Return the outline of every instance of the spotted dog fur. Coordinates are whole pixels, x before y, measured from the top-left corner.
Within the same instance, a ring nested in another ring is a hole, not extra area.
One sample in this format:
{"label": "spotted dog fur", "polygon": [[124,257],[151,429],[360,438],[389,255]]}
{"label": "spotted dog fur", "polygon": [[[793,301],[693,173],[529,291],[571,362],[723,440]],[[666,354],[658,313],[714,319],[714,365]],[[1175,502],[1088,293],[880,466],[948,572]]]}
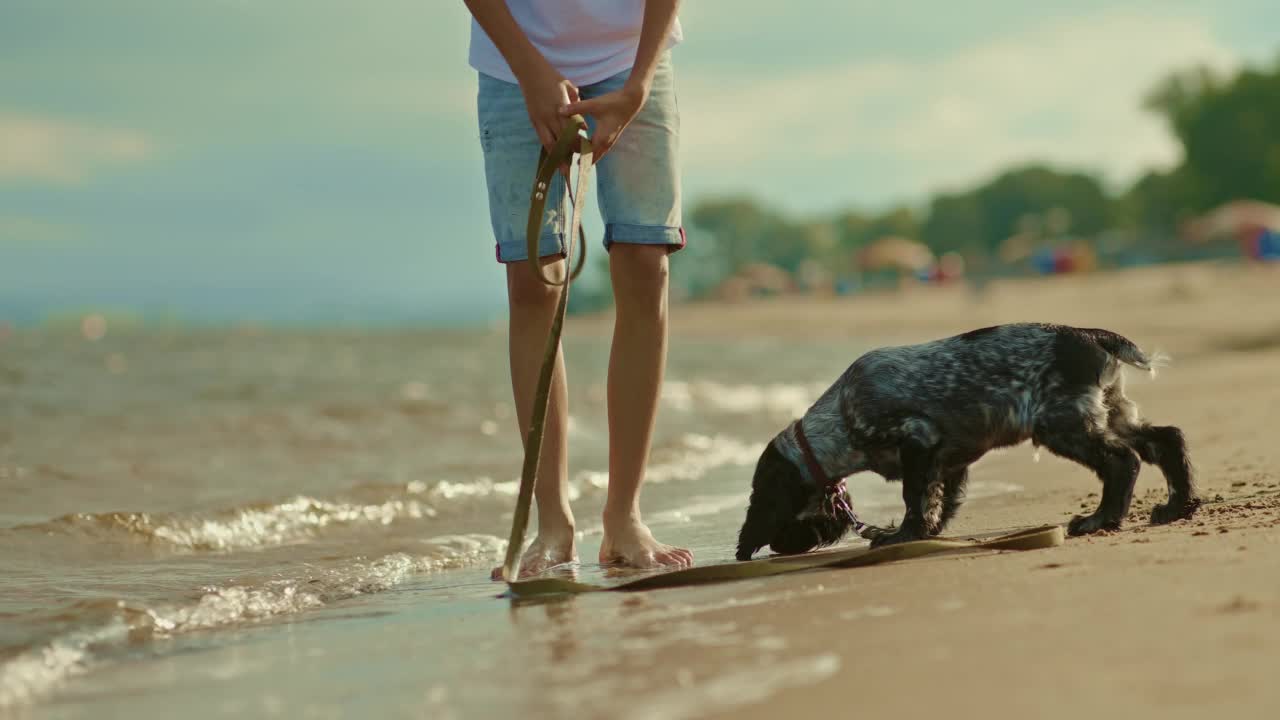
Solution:
{"label": "spotted dog fur", "polygon": [[[878,533],[872,546],[911,541],[940,533],[962,504],[969,466],[990,450],[1028,441],[1093,470],[1104,483],[1100,504],[1091,515],[1073,517],[1067,528],[1073,536],[1119,527],[1128,510],[1141,461],[1159,466],[1167,481],[1169,501],[1153,509],[1151,523],[1164,523],[1191,516],[1200,504],[1183,435],[1177,427],[1150,425],[1124,393],[1122,363],[1153,373],[1157,362],[1124,337],[1105,330],[1042,324],[1014,324],[985,328],[928,343],[875,350],[858,358],[800,419],[817,461],[830,478],[871,470],[889,480],[902,480],[905,516],[897,531]],[[824,489],[809,473],[790,426],[768,443],[757,464],[746,519],[738,537],[737,558],[743,561],[767,545],[779,553],[798,553],[837,542],[851,526],[847,518],[834,517],[825,510]]]}

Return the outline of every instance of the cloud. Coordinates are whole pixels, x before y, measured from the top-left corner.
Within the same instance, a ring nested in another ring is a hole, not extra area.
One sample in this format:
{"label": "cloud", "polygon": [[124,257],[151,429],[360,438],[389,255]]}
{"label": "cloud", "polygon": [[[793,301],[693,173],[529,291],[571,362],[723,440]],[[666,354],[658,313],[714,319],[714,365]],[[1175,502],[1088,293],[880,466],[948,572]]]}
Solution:
{"label": "cloud", "polygon": [[1141,110],[1141,97],[1166,73],[1199,62],[1226,69],[1238,65],[1239,56],[1215,38],[1206,23],[1196,17],[1129,10],[1095,12],[1033,26],[1000,38],[930,58],[885,57],[795,71],[773,77],[728,79],[722,74],[700,76],[692,67],[681,79],[682,104],[686,163],[698,174],[713,166],[726,168],[720,179],[727,185],[747,175],[776,178],[821,163],[847,167],[846,175],[866,182],[865,194],[880,200],[973,182],[1012,164],[1034,159],[1097,170],[1113,182],[1129,182],[1145,168],[1175,164],[1180,151],[1161,119]]}
{"label": "cloud", "polygon": [[96,127],[52,118],[17,114],[0,111],[0,182],[33,182],[62,185],[81,184],[94,173],[110,166],[135,163],[146,158],[151,152],[152,144],[148,138],[139,132]]}

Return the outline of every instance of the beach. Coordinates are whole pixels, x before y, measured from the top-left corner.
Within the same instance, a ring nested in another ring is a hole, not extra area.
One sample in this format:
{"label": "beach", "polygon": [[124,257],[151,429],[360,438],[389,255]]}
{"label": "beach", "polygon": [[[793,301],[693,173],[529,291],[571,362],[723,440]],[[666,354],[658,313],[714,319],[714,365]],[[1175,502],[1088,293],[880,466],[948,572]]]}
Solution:
{"label": "beach", "polygon": [[[839,717],[896,712],[908,717],[1272,717],[1280,706],[1275,647],[1280,647],[1280,451],[1274,441],[1280,392],[1280,271],[1262,266],[1195,264],[990,283],[979,291],[962,284],[851,298],[792,297],[672,307],[671,358],[644,507],[657,537],[693,547],[698,563],[730,561],[756,455],[772,435],[813,401],[858,354],[876,346],[921,341],[1002,322],[1035,321],[1106,327],[1173,358],[1154,381],[1130,370],[1127,391],[1151,420],[1184,428],[1205,504],[1192,520],[1151,528],[1145,518],[1165,492],[1158,470],[1144,466],[1125,528],[1038,551],[985,553],[651,592],[514,601],[486,577],[503,550],[520,458],[510,405],[503,331],[409,332],[135,329],[86,340],[80,328],[19,329],[0,343],[0,485],[0,717],[256,716],[734,718],[816,713]],[[1100,485],[1086,469],[1023,446],[985,457],[972,471],[973,493],[947,534],[961,536],[1065,521],[1095,506]],[[603,377],[611,317],[606,313],[568,320],[573,494],[585,562],[598,550],[605,458]],[[849,481],[855,506],[867,521],[884,524],[901,514],[899,486],[859,475]],[[584,563],[584,576],[609,574]]]}
{"label": "beach", "polygon": [[[1173,363],[1153,383],[1132,372],[1128,391],[1152,420],[1180,425],[1187,434],[1206,505],[1194,519],[1162,527],[1146,525],[1150,508],[1164,499],[1164,481],[1154,468],[1144,465],[1129,522],[1121,531],[1069,541],[1053,551],[928,560],[767,581],[769,591],[792,595],[763,605],[711,614],[705,621],[769,627],[783,638],[791,656],[809,659],[829,672],[794,669],[792,686],[724,714],[739,717],[773,717],[786,712],[903,712],[908,718],[942,713],[954,717],[1184,717],[1205,716],[1271,717],[1280,706],[1280,691],[1273,681],[1280,634],[1280,454],[1274,441],[1280,389],[1280,272],[1264,267],[1189,265],[1033,281],[999,282],[978,298],[961,288],[929,288],[846,303],[800,300],[684,310],[676,325],[701,337],[745,327],[794,338],[800,351],[807,337],[846,333],[893,342],[919,341],[996,323],[1033,320],[1109,328],[1172,355]],[[1038,463],[1024,446],[979,464],[972,477],[1017,484],[1022,490],[969,502],[951,529],[952,534],[1031,525],[1093,510],[1099,489],[1087,471],[1047,455]]]}

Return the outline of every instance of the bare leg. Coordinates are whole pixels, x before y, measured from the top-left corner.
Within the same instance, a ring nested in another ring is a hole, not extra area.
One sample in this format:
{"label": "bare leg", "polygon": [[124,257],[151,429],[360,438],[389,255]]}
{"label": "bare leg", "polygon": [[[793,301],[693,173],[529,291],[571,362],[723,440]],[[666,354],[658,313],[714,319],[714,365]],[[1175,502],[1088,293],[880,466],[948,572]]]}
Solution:
{"label": "bare leg", "polygon": [[[538,535],[524,553],[521,564],[521,576],[536,574],[552,566],[576,560],[574,519],[568,502],[567,432],[568,416],[565,369],[560,351],[553,376],[538,472],[538,480],[534,490],[538,522]],[[507,264],[507,279],[509,303],[509,346],[511,377],[519,431],[523,442],[529,429],[538,377],[545,350],[545,344],[559,296],[559,288],[548,286],[533,276],[525,262]],[[557,258],[543,258],[551,277],[563,277],[565,263]],[[501,567],[494,569],[494,578],[500,578]]]}
{"label": "bare leg", "polygon": [[644,478],[666,359],[668,258],[667,247],[618,243],[610,250],[610,269],[615,299],[616,316],[608,377],[609,483],[603,516],[604,534],[600,554],[601,563],[618,563],[635,567],[682,566],[693,563],[690,551],[658,542],[642,520],[639,504],[640,488]]}

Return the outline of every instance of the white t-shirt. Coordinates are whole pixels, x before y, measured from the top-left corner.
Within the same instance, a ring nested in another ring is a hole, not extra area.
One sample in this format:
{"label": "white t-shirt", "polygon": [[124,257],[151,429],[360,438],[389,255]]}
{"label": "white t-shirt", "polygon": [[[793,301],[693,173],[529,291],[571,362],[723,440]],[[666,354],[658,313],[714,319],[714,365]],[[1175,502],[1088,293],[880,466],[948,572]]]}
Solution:
{"label": "white t-shirt", "polygon": [[[601,81],[631,68],[634,63],[642,26],[645,0],[506,0],[511,14],[533,44],[550,63],[575,85],[582,86]],[[515,76],[495,45],[473,18],[471,28],[469,62],[478,72],[515,84]],[[682,40],[679,20],[675,20],[664,47],[670,48]]]}

